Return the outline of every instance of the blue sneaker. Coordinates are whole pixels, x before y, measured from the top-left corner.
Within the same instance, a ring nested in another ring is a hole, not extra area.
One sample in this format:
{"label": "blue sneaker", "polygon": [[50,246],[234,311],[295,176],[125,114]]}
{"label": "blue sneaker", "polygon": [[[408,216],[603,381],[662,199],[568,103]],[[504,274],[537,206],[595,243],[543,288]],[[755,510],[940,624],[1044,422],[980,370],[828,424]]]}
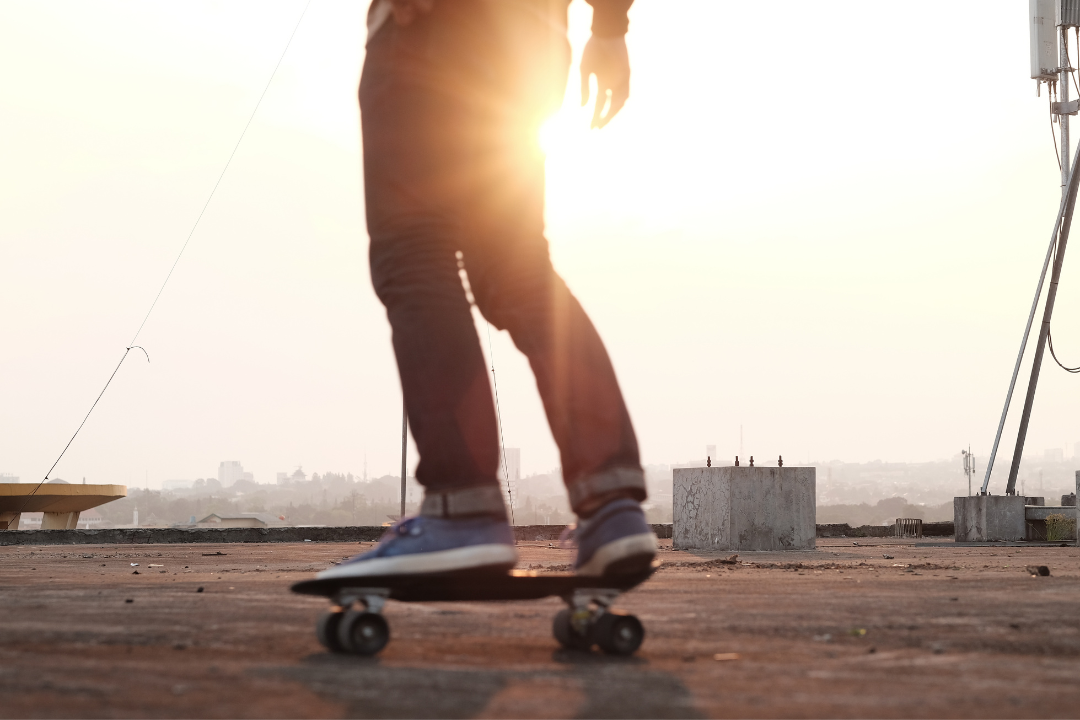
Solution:
{"label": "blue sneaker", "polygon": [[602,576],[635,574],[646,571],[655,557],[657,550],[657,538],[645,520],[645,516],[638,501],[623,498],[607,503],[592,517],[578,522],[575,537],[578,547],[578,554],[575,564],[576,574],[584,576]]}
{"label": "blue sneaker", "polygon": [[375,549],[352,558],[318,574],[319,579],[438,573],[471,570],[510,570],[517,562],[517,554],[512,530],[504,518],[477,517],[450,519],[428,516],[416,516],[400,521],[387,530]]}

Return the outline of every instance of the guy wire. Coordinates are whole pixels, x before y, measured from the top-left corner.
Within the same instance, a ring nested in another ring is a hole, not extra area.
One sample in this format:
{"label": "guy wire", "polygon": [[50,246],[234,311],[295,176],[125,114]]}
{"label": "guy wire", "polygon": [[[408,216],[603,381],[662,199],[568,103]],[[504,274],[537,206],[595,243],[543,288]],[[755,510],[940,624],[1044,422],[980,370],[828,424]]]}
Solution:
{"label": "guy wire", "polygon": [[124,360],[132,349],[137,348],[143,351],[149,363],[149,357],[144,348],[134,344],[161,296],[187,246],[230,165],[281,64],[312,1],[308,0],[292,31],[285,46],[244,127],[225,165],[195,221],[167,275],[125,352],[73,435],[43,478],[26,497],[20,507],[19,514],[23,511],[29,501],[46,481],[72,444],[117,373]]}

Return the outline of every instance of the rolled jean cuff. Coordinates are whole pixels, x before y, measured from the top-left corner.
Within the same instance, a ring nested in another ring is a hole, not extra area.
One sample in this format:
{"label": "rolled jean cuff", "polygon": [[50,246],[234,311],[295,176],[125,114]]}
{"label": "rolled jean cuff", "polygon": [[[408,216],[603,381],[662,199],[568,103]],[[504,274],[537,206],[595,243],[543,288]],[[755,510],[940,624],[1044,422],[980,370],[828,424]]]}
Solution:
{"label": "rolled jean cuff", "polygon": [[506,510],[501,490],[498,486],[487,485],[443,492],[434,492],[426,491],[420,509],[420,515],[447,518],[455,518],[479,516],[489,516],[499,518],[506,518]]}
{"label": "rolled jean cuff", "polygon": [[568,490],[571,507],[576,511],[586,501],[592,498],[614,492],[624,491],[638,501],[643,501],[647,496],[644,474],[642,469],[631,467],[616,467],[583,477],[569,485]]}

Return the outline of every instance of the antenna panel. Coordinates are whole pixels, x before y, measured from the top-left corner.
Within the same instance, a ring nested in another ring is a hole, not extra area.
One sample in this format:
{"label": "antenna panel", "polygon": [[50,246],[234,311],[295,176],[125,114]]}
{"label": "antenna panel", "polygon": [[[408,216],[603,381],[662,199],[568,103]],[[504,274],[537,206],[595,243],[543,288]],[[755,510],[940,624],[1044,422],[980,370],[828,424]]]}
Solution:
{"label": "antenna panel", "polygon": [[1056,25],[1060,27],[1076,27],[1080,26],[1080,0],[1056,0]]}
{"label": "antenna panel", "polygon": [[1058,67],[1058,40],[1056,26],[1057,16],[1062,9],[1058,4],[1064,0],[1029,0],[1030,49],[1031,79],[1052,81],[1056,79],[1056,75],[1053,71]]}

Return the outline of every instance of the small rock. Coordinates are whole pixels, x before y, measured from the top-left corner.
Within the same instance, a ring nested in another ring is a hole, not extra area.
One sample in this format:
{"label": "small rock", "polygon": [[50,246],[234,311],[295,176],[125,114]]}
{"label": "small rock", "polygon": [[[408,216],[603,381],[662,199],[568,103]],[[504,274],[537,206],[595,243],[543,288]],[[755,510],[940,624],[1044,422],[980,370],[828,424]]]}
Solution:
{"label": "small rock", "polygon": [[127,599],[125,599],[125,603],[130,604],[134,602],[133,599],[129,598]]}
{"label": "small rock", "polygon": [[1039,566],[1031,565],[1026,567],[1026,570],[1033,576],[1050,576],[1050,570],[1048,566],[1043,565]]}
{"label": "small rock", "polygon": [[203,593],[204,591],[204,587],[201,586],[197,588],[196,592],[199,593]]}
{"label": "small rock", "polygon": [[886,554],[884,554],[881,556],[885,559],[895,559],[894,556]]}
{"label": "small rock", "polygon": [[136,570],[131,573],[134,575],[138,575],[141,573],[137,570]]}

